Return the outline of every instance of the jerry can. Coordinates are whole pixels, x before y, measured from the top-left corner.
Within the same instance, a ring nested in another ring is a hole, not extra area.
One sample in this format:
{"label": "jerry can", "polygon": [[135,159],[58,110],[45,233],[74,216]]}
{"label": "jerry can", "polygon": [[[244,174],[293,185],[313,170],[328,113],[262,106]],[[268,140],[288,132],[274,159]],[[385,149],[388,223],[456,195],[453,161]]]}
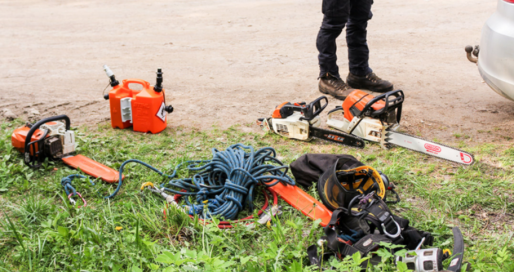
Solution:
{"label": "jerry can", "polygon": [[[127,79],[123,80],[121,86],[110,69],[106,66],[103,67],[110,79],[110,83],[113,88],[109,92],[104,98],[110,100],[111,127],[124,129],[132,126],[134,131],[143,132],[158,133],[165,129],[167,125],[167,114],[173,111],[173,106],[166,106],[165,95],[165,91],[162,87],[162,70],[159,68],[157,72],[157,82],[155,86],[151,86],[149,82],[139,79]],[[142,86],[142,90],[134,90],[129,88],[129,84],[138,84]]]}

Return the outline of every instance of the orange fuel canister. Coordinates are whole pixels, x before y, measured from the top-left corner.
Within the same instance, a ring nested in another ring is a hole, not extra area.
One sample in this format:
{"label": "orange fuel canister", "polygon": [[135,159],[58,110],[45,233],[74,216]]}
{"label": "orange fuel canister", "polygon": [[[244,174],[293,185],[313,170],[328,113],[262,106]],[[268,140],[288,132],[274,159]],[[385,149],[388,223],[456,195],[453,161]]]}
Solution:
{"label": "orange fuel canister", "polygon": [[121,118],[123,117],[121,105],[123,99],[129,98],[128,101],[134,99],[137,94],[141,92],[141,90],[133,90],[129,88],[129,83],[138,83],[145,86],[145,82],[149,87],[149,83],[141,80],[130,79],[128,80],[123,80],[122,85],[115,85],[109,93],[108,98],[110,102],[111,124],[113,128],[117,128],[124,129],[132,126],[131,116],[128,116],[128,118]]}
{"label": "orange fuel canister", "polygon": [[[158,68],[157,75],[157,82],[155,86],[151,86],[149,82],[138,79],[129,79],[123,80],[121,86],[115,78],[111,70],[106,65],[104,68],[111,81],[111,86],[114,88],[103,98],[110,99],[111,127],[123,129],[132,126],[134,131],[143,132],[158,133],[164,130],[167,125],[167,114],[173,111],[173,106],[166,106],[165,97],[165,91],[162,87],[162,71]],[[134,90],[129,88],[129,84],[138,84],[143,87],[139,90]]]}

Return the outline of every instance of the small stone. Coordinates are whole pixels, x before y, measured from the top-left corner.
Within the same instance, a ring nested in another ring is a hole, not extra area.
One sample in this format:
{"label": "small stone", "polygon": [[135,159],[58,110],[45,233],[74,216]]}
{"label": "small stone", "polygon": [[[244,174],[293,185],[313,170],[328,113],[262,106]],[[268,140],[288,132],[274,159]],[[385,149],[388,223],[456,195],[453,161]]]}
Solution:
{"label": "small stone", "polygon": [[6,120],[11,121],[17,118],[17,116],[9,109],[3,109],[2,114],[5,118]]}
{"label": "small stone", "polygon": [[30,116],[36,116],[40,115],[40,112],[35,108],[34,108],[30,110],[29,113]]}

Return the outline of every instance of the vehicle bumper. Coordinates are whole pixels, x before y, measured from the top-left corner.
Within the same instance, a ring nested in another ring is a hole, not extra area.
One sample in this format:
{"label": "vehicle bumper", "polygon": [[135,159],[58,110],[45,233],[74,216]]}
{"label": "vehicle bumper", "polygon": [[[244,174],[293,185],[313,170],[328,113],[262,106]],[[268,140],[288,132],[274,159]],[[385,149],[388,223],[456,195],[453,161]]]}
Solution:
{"label": "vehicle bumper", "polygon": [[501,95],[509,99],[514,100],[514,4],[508,3],[502,0],[499,0],[497,12],[490,17],[483,28],[478,63],[480,73],[485,82],[495,91]]}

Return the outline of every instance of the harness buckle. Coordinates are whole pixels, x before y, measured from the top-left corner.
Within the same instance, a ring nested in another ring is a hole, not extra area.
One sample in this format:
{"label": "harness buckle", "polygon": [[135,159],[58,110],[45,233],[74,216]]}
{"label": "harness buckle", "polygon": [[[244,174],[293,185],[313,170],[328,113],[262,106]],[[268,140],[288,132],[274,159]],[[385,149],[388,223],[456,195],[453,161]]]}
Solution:
{"label": "harness buckle", "polygon": [[384,223],[381,223],[381,225],[383,229],[384,234],[389,237],[394,239],[395,238],[399,237],[401,234],[401,229],[400,225],[396,222],[392,216],[390,218],[395,224],[397,228],[397,233],[393,234],[389,233],[388,232]]}

